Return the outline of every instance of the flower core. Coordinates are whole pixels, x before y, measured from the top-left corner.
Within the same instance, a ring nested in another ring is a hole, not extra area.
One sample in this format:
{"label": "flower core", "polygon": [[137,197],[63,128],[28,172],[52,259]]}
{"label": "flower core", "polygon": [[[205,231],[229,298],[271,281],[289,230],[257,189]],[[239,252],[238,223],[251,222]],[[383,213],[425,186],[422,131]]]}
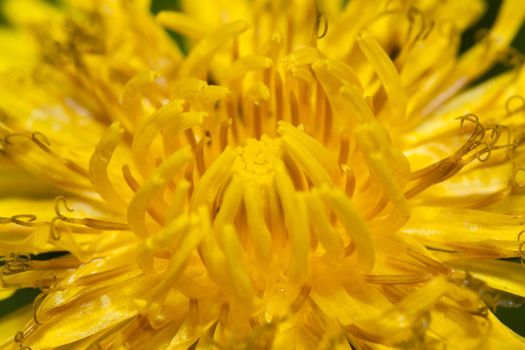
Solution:
{"label": "flower core", "polygon": [[278,140],[273,140],[265,135],[263,135],[260,140],[248,139],[244,147],[239,147],[235,150],[237,154],[233,166],[233,171],[236,175],[246,179],[253,179],[261,183],[266,183],[272,180],[274,171],[274,164],[280,156],[280,145]]}

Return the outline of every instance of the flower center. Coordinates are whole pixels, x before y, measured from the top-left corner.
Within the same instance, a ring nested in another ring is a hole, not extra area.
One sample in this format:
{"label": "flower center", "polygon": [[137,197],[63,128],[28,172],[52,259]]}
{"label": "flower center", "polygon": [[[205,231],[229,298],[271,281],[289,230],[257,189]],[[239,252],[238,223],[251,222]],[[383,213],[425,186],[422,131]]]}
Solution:
{"label": "flower center", "polygon": [[257,182],[262,183],[269,181],[273,178],[275,161],[280,157],[281,149],[279,140],[272,139],[265,135],[263,135],[260,140],[252,139],[248,139],[245,146],[237,147],[236,151],[237,155],[233,164],[233,173],[238,176],[244,179],[255,179]]}

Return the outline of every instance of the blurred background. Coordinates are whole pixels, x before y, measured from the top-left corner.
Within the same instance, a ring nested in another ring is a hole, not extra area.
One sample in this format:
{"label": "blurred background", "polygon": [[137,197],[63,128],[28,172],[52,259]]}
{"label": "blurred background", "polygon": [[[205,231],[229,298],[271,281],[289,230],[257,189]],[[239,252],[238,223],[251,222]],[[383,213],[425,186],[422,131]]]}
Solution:
{"label": "blurred background", "polygon": [[[495,19],[502,0],[486,0],[487,4],[487,10],[483,17],[471,28],[462,35],[461,47],[463,51],[468,47],[472,46],[479,31],[485,28],[490,28]],[[12,297],[0,301],[0,318],[25,305],[30,304],[39,293],[39,289],[25,289],[17,291]],[[525,304],[517,308],[497,308],[496,315],[511,328],[518,333],[525,336]],[[152,13],[156,13],[162,10],[180,10],[180,5],[179,0],[153,0],[151,8]],[[512,46],[525,55],[525,26],[523,26],[514,40]],[[484,81],[511,68],[499,62],[482,77],[478,81]],[[184,48],[183,40],[175,34],[171,33],[172,37]],[[0,11],[0,26],[5,26],[9,25]],[[51,258],[46,253],[32,258],[44,260]],[[41,0],[51,3],[58,4],[60,0]],[[2,178],[6,174],[0,174],[0,183]],[[519,259],[514,259],[515,263],[519,263]],[[0,56],[2,53],[3,48],[0,47]],[[2,2],[5,0],[0,0],[0,9]],[[0,194],[0,198],[6,194]],[[458,12],[457,16],[462,16]],[[522,5],[525,6],[525,0]],[[525,266],[523,272],[525,274]]]}

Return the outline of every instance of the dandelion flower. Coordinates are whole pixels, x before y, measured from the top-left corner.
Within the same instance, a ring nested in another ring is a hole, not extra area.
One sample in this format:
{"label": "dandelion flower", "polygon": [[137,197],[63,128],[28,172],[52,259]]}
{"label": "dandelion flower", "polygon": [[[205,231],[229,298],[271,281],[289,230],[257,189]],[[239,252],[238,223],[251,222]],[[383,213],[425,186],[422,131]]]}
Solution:
{"label": "dandelion flower", "polygon": [[[484,1],[338,1],[334,0],[252,1],[182,1],[182,10],[151,15],[148,0],[63,0],[56,6],[37,0],[7,0],[2,6],[11,26],[1,30],[0,91],[0,143],[2,171],[0,210],[1,298],[7,298],[17,289],[30,287],[42,290],[33,304],[0,321],[2,349],[434,349],[524,349],[525,341],[494,317],[494,308],[519,306],[525,298],[525,275],[520,265],[503,259],[519,257],[524,249],[525,127],[525,78],[521,56],[508,47],[525,16],[525,8],[519,0],[504,0],[495,23],[471,48],[459,55],[459,36],[484,12]],[[510,71],[477,85],[475,81],[501,58],[513,64]],[[189,52],[183,53],[165,29],[180,33]]]}

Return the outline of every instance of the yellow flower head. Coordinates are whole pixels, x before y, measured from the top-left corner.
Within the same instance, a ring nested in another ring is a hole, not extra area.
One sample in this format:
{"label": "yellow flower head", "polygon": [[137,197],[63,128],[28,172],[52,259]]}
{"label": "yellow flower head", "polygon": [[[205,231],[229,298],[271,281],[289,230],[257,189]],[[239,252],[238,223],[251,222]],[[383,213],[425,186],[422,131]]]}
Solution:
{"label": "yellow flower head", "polygon": [[[485,6],[482,0],[437,1],[241,0],[182,1],[182,11],[162,12],[152,17],[148,0],[63,0],[55,7],[39,0],[7,0],[2,6],[11,26],[1,30],[0,89],[0,145],[2,168],[0,211],[1,298],[7,298],[17,289],[30,287],[42,289],[34,304],[0,320],[0,349],[523,349],[525,341],[494,318],[494,308],[519,306],[525,298],[525,274],[519,264],[499,259],[518,257],[524,249],[525,127],[525,72],[522,57],[508,47],[525,16],[522,0],[504,0],[495,23],[468,51],[458,55],[461,33],[481,15]],[[512,70],[479,85],[473,83],[502,57],[512,64]],[[164,29],[181,34],[189,53],[184,54]]]}

